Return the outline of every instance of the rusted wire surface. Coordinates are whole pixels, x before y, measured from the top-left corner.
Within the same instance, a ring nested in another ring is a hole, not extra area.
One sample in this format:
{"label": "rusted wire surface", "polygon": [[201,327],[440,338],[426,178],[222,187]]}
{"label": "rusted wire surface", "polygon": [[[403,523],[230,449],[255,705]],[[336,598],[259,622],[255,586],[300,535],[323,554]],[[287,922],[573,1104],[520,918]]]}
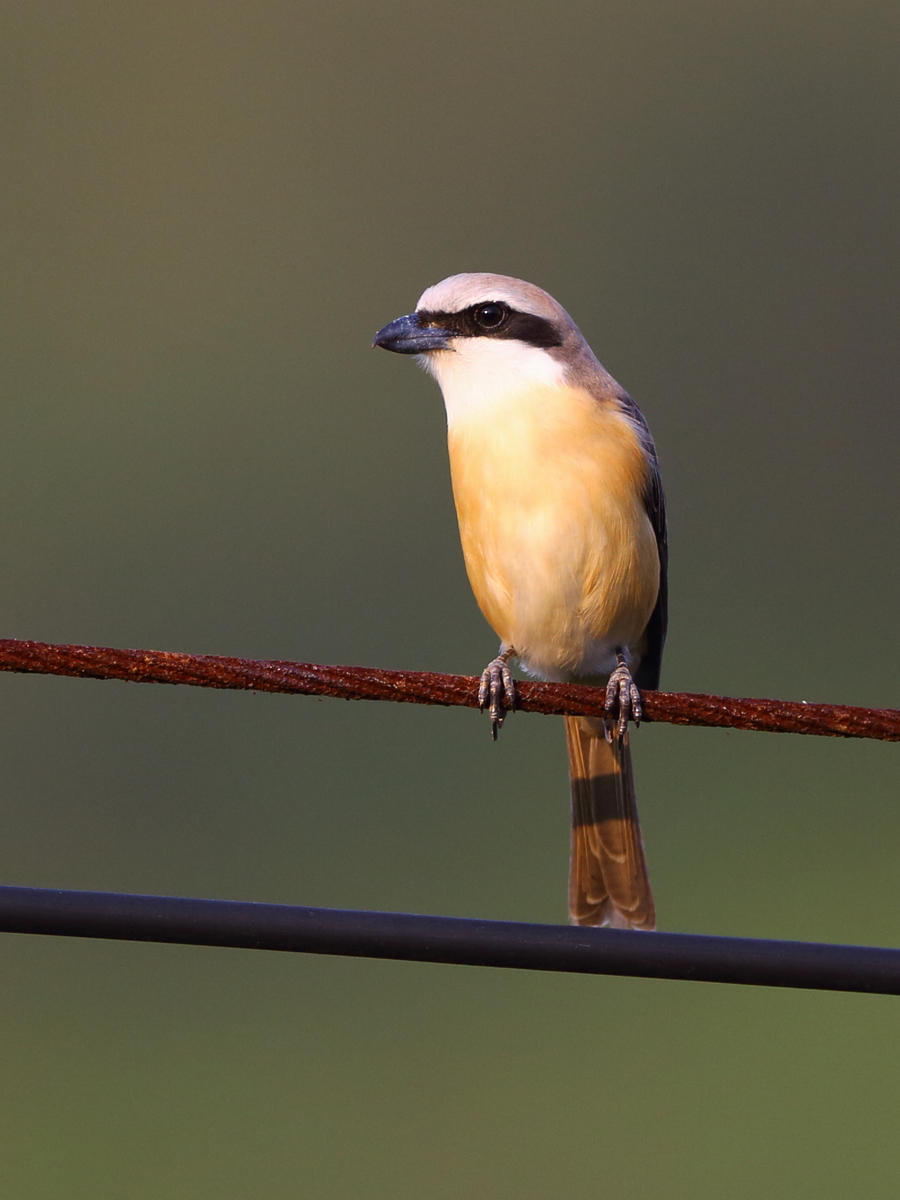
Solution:
{"label": "rusted wire surface", "polygon": [[[205,687],[438,705],[477,707],[477,681],[475,677],[276,661],[262,661],[215,656],[44,643],[0,638],[0,670],[88,678],[189,685]],[[900,711],[896,710],[647,691],[644,695],[645,720],[674,724],[900,741]],[[518,687],[521,710],[549,714],[603,715],[603,693],[596,688],[520,681]]]}

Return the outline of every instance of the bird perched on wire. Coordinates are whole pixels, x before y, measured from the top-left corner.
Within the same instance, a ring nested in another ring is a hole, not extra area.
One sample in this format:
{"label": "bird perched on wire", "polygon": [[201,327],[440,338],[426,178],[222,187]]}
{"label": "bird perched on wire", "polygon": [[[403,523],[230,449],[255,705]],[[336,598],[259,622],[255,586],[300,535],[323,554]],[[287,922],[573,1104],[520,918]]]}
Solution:
{"label": "bird perched on wire", "polygon": [[468,577],[481,610],[501,640],[500,652],[482,674],[480,700],[490,711],[494,738],[516,696],[508,662],[514,657],[526,673],[550,681],[591,684],[605,688],[607,720],[565,716],[572,798],[572,836],[569,893],[570,917],[576,924],[652,930],[655,914],[635,801],[628,724],[641,718],[640,688],[657,688],[666,626],[667,537],[664,500],[654,443],[638,406],[600,364],[568,313],[544,290],[515,278],[486,272],[455,275],[425,290],[412,314],[393,321],[377,334],[373,345],[413,356],[438,380],[446,405],[452,484]]}

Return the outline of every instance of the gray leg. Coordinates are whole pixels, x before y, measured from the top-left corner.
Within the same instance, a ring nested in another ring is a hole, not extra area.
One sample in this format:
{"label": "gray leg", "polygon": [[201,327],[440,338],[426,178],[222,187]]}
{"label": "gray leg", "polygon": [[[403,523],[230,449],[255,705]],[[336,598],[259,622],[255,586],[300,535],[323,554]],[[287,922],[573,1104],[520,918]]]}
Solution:
{"label": "gray leg", "polygon": [[607,740],[611,742],[614,731],[619,738],[627,737],[629,720],[633,720],[638,727],[643,716],[640,692],[633,680],[623,653],[620,649],[617,653],[617,666],[610,676],[607,686],[605,702],[606,710],[606,728]]}
{"label": "gray leg", "polygon": [[481,676],[478,699],[481,711],[489,708],[491,720],[491,729],[492,739],[496,740],[507,711],[513,711],[517,704],[517,699],[515,683],[508,666],[508,660],[516,655],[514,648],[510,646],[488,664]]}

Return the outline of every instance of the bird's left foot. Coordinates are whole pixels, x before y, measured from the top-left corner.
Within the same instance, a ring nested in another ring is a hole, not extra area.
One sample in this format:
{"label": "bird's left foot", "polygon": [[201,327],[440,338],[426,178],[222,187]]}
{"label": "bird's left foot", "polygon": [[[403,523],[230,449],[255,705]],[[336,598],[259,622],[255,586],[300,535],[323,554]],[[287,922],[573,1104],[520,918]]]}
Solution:
{"label": "bird's left foot", "polygon": [[607,684],[605,701],[606,715],[605,723],[607,740],[611,742],[614,731],[618,737],[623,739],[627,736],[629,721],[633,721],[638,727],[643,716],[641,694],[633,680],[623,654],[617,653],[617,666],[610,676]]}
{"label": "bird's left foot", "polygon": [[482,712],[488,707],[490,713],[492,740],[496,741],[506,715],[507,711],[513,711],[517,705],[516,686],[507,662],[516,653],[510,648],[491,661],[483,671],[481,677],[478,697],[479,707]]}

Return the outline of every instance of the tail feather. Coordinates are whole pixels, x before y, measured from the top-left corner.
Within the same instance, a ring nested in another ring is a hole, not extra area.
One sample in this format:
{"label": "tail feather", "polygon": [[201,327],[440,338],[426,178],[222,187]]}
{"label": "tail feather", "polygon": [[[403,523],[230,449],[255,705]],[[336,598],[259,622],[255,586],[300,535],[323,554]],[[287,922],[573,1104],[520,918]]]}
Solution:
{"label": "tail feather", "polygon": [[640,830],[627,736],[607,742],[601,722],[591,718],[565,717],[572,799],[572,838],[569,889],[570,917],[574,924],[652,930],[655,926],[655,910]]}

